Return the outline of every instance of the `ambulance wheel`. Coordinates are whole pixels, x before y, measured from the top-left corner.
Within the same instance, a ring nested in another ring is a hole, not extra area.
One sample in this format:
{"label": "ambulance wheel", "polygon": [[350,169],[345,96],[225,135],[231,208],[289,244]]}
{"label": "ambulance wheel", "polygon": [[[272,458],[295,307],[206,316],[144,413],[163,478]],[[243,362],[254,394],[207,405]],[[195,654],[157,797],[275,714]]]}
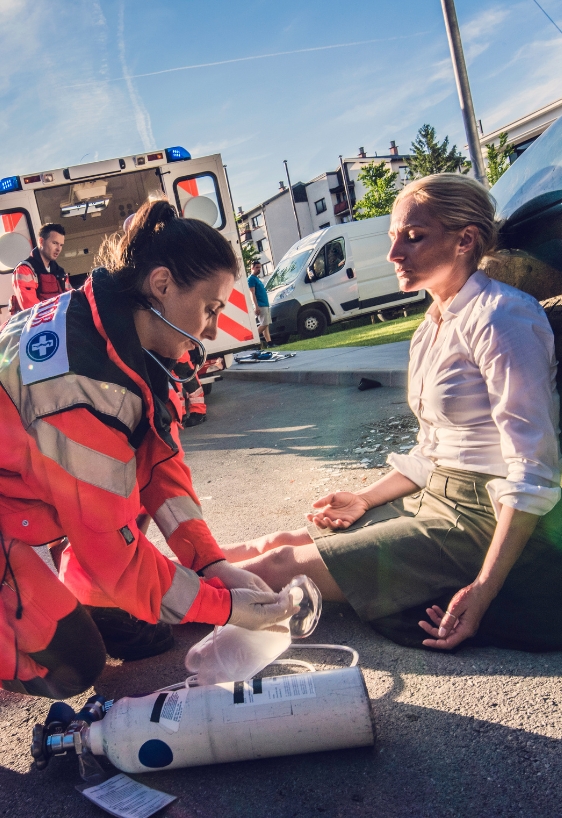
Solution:
{"label": "ambulance wheel", "polygon": [[314,308],[309,308],[302,311],[298,318],[298,331],[301,339],[311,338],[321,336],[325,331],[328,323],[325,315],[320,309]]}
{"label": "ambulance wheel", "polygon": [[207,395],[211,394],[212,388],[212,383],[206,383],[202,385],[204,396],[209,396]]}

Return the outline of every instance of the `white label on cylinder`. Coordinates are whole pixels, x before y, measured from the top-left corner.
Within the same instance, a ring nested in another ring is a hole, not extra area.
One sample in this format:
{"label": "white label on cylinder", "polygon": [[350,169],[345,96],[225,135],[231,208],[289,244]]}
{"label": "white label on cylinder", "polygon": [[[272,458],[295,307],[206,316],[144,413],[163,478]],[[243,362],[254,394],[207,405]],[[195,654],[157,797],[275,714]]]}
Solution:
{"label": "white label on cylinder", "polygon": [[311,673],[276,677],[270,677],[262,679],[253,679],[248,681],[234,683],[233,694],[233,702],[235,706],[269,704],[273,702],[278,702],[297,699],[317,697]]}
{"label": "white label on cylinder", "polygon": [[166,727],[176,733],[179,729],[183,711],[185,696],[187,689],[180,691],[175,691],[169,694],[162,708],[159,721],[160,725]]}

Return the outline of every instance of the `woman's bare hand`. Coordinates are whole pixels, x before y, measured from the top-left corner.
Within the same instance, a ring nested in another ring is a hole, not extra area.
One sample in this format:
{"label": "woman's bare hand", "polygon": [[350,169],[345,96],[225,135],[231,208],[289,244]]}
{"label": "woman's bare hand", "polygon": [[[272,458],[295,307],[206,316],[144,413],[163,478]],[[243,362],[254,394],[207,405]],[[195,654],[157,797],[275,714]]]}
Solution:
{"label": "woman's bare hand", "polygon": [[326,496],[313,503],[313,507],[320,511],[307,514],[307,519],[312,522],[319,528],[345,529],[361,517],[370,507],[367,501],[362,497],[351,492],[339,491]]}
{"label": "woman's bare hand", "polygon": [[457,592],[450,602],[446,611],[435,605],[427,609],[427,614],[433,625],[425,621],[419,621],[419,626],[429,635],[434,638],[424,640],[423,644],[429,647],[447,650],[455,647],[477,632],[481,619],[488,608],[492,598],[486,589],[477,582]]}

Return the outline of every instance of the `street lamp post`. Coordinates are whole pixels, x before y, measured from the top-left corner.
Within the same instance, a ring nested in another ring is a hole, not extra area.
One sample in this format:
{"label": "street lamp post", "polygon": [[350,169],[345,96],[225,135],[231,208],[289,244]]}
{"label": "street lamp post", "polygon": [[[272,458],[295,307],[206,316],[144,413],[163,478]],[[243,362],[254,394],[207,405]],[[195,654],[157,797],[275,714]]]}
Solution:
{"label": "street lamp post", "polygon": [[289,173],[287,160],[283,160],[285,165],[286,173],[291,201],[294,215],[296,223],[299,240],[302,238],[301,230],[296,207],[296,203],[294,198],[294,194],[291,183]]}
{"label": "street lamp post", "polygon": [[354,220],[351,200],[346,171],[343,160],[342,155],[339,156],[339,157],[343,183],[348,204],[348,207],[351,221]]}
{"label": "street lamp post", "polygon": [[475,175],[478,181],[487,186],[488,185],[477,128],[469,82],[455,7],[454,0],[441,0],[445,23],[462,114],[463,118],[470,156]]}

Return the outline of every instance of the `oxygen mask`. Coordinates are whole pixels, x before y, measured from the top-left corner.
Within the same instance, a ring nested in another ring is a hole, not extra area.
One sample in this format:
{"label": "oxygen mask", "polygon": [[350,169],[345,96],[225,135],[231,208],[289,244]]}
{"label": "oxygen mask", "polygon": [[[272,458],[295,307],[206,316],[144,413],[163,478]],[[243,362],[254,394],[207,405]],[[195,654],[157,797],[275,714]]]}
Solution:
{"label": "oxygen mask", "polygon": [[290,593],[294,605],[299,607],[297,612],[271,630],[252,631],[235,625],[218,626],[206,637],[190,649],[186,657],[185,666],[191,675],[187,682],[205,685],[244,680],[251,678],[273,662],[290,647],[293,639],[302,639],[312,634],[320,618],[322,606],[321,594],[314,582],[304,575],[298,575],[282,590]]}

